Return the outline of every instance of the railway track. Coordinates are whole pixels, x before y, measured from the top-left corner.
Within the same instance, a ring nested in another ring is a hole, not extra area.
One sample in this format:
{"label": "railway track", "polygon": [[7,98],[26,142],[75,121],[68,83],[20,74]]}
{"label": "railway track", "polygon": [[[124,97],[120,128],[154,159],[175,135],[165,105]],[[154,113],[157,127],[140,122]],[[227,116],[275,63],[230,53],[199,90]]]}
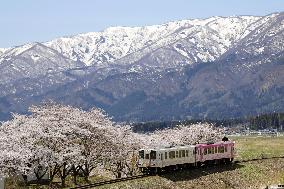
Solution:
{"label": "railway track", "polygon": [[136,179],[141,178],[152,176],[154,175],[152,174],[143,174],[139,175],[128,177],[123,178],[115,179],[104,181],[93,183],[91,184],[78,186],[70,188],[71,189],[84,189],[93,188],[97,186],[101,186],[102,185],[115,183],[125,181],[132,180]]}
{"label": "railway track", "polygon": [[[155,175],[156,174],[140,174],[142,175],[138,175],[124,178],[115,179],[104,181],[94,183],[86,185],[79,185],[75,187],[69,188],[70,189],[86,189],[93,188],[95,187],[104,185],[109,184],[125,181],[138,179],[141,178],[147,177]],[[279,156],[281,157],[267,157],[257,158],[246,160],[239,160],[233,161],[234,164],[250,162],[262,160],[275,159],[283,159],[284,157],[284,156]]]}
{"label": "railway track", "polygon": [[261,160],[276,159],[283,159],[284,157],[284,156],[281,156],[277,157],[267,157],[257,158],[245,160],[237,160],[232,163],[243,163],[256,161]]}

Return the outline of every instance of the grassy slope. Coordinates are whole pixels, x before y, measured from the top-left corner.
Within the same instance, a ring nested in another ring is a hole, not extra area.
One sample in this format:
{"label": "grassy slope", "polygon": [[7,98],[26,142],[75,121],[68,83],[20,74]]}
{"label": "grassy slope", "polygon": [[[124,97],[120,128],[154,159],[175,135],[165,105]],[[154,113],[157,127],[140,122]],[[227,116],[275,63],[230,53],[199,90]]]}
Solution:
{"label": "grassy slope", "polygon": [[266,160],[258,161],[251,163],[240,164],[235,166],[228,167],[208,168],[200,170],[190,170],[172,173],[161,177],[157,176],[136,180],[119,183],[97,187],[100,189],[117,188],[121,188],[153,189],[166,188],[170,189],[189,188],[203,189],[206,188],[214,188],[218,189],[237,188],[241,189],[248,188],[263,188],[267,185],[283,182],[284,180],[284,159],[279,160]]}

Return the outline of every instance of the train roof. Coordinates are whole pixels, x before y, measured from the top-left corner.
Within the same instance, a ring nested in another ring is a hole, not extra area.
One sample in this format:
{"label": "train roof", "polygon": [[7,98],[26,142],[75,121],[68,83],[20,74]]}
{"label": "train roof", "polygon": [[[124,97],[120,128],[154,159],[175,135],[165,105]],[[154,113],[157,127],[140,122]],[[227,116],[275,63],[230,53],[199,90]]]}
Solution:
{"label": "train roof", "polygon": [[204,146],[202,147],[209,146],[216,146],[226,144],[232,144],[235,142],[233,141],[219,141],[221,142],[211,143],[206,143],[196,144],[197,147]]}
{"label": "train roof", "polygon": [[194,145],[190,145],[176,146],[170,146],[166,147],[164,146],[153,148],[143,148],[138,150],[151,150],[155,151],[160,150],[176,150],[190,148],[200,147],[211,146],[218,146],[224,144],[232,144],[236,142],[232,141],[218,141],[220,142],[212,143],[202,143]]}
{"label": "train roof", "polygon": [[185,145],[183,146],[171,146],[167,147],[163,146],[154,148],[144,148],[139,150],[156,150],[154,151],[161,150],[177,150],[182,149],[195,148],[195,145]]}

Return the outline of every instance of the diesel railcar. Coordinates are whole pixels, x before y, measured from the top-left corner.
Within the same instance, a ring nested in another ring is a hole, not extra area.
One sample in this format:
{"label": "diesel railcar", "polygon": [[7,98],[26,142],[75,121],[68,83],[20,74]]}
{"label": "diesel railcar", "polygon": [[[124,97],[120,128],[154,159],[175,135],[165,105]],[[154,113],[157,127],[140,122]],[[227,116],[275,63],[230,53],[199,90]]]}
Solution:
{"label": "diesel railcar", "polygon": [[142,172],[152,172],[156,173],[165,170],[172,170],[189,167],[196,166],[208,165],[213,164],[227,164],[233,161],[235,154],[235,143],[232,141],[221,141],[216,143],[201,144],[182,146],[178,146],[165,148],[145,149],[139,149],[139,155],[138,166]]}

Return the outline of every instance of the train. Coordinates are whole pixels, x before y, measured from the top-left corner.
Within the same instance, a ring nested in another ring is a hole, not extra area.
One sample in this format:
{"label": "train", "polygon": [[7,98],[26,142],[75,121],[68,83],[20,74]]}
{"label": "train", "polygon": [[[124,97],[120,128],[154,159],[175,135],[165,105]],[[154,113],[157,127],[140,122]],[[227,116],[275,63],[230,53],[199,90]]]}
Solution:
{"label": "train", "polygon": [[230,141],[226,138],[221,141],[213,143],[207,143],[192,145],[177,146],[156,148],[150,149],[145,148],[138,151],[139,155],[138,164],[139,169],[144,173],[158,173],[169,170],[174,170],[187,168],[192,167],[198,167],[210,165],[229,164],[234,160],[235,154],[235,141]]}

